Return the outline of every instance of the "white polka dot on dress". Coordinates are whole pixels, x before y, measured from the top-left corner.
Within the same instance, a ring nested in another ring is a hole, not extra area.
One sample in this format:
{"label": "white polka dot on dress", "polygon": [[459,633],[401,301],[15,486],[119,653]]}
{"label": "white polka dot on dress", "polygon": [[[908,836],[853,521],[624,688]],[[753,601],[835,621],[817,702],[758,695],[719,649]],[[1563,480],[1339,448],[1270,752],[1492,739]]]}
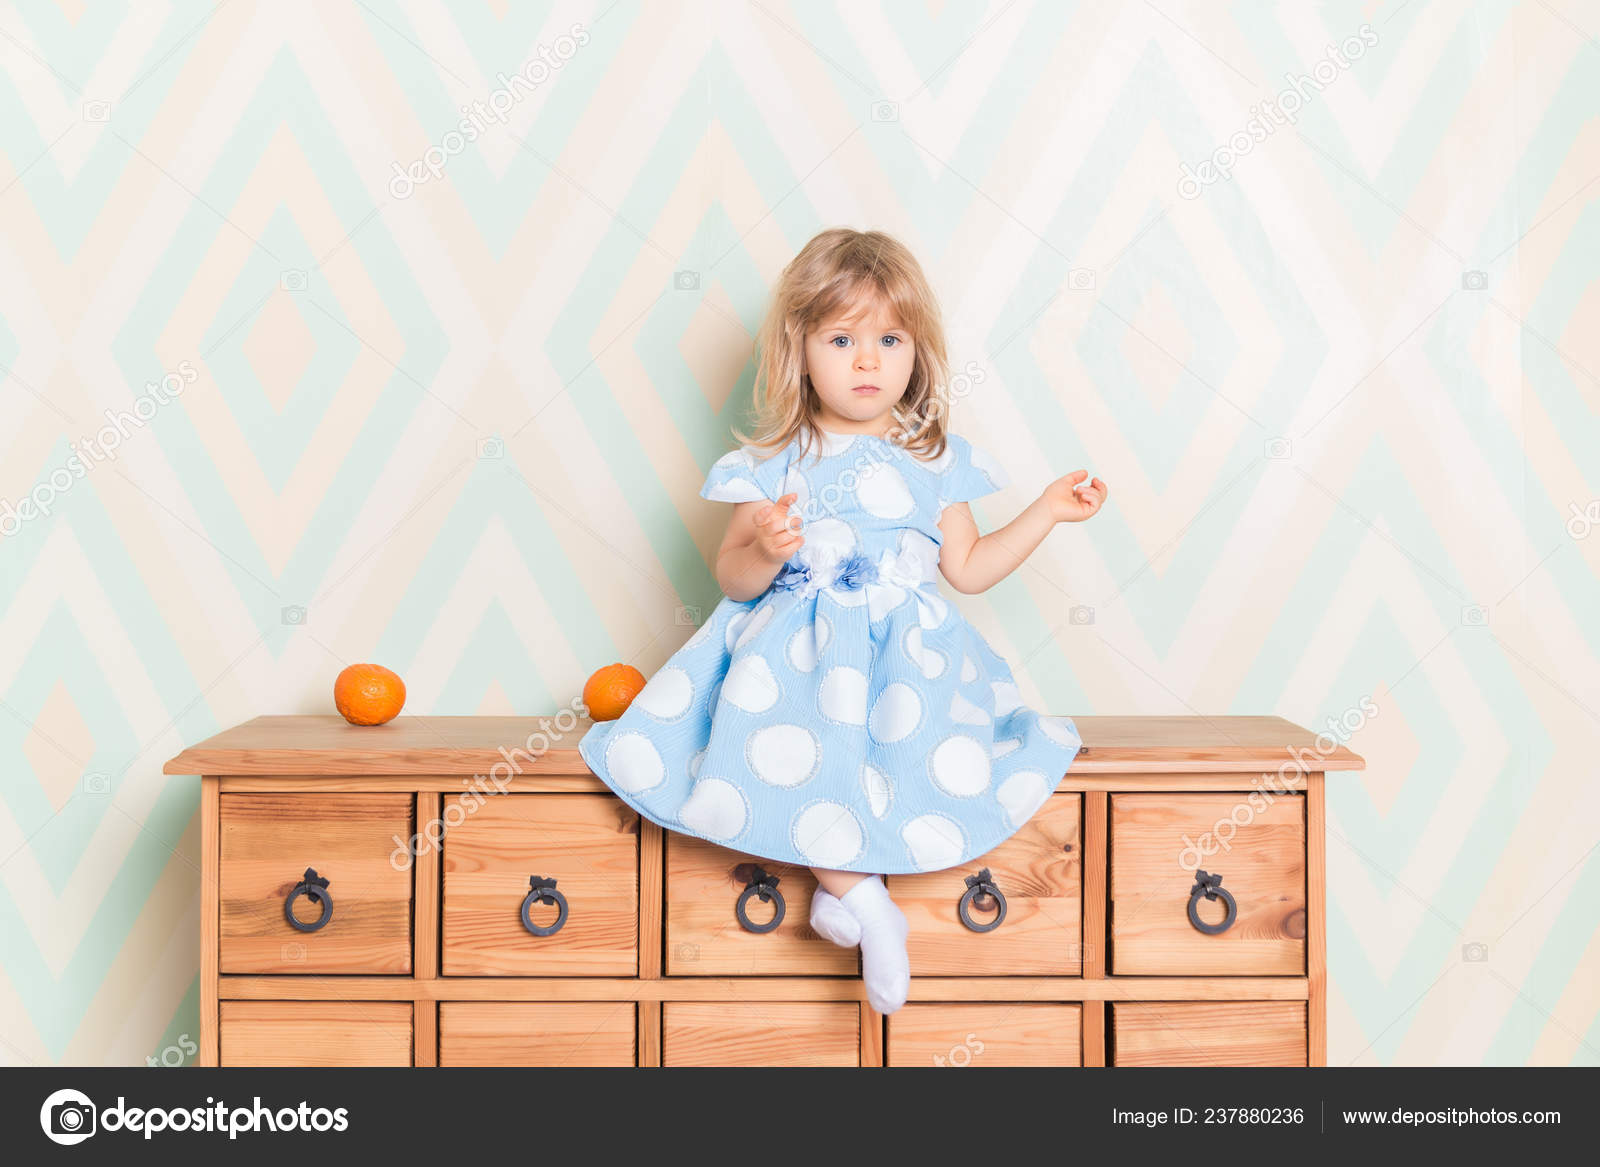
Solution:
{"label": "white polka dot on dress", "polygon": [[934,748],[929,757],[929,771],[936,787],[954,797],[971,797],[981,793],[989,787],[991,773],[990,758],[983,744],[974,738],[963,734],[955,734],[947,738]]}
{"label": "white polka dot on dress", "polygon": [[737,659],[728,671],[722,687],[722,697],[730,703],[750,713],[762,713],[773,707],[780,697],[779,685],[769,665],[763,657],[754,654]]}
{"label": "white polka dot on dress", "polygon": [[959,864],[965,857],[965,834],[958,822],[944,815],[929,813],[913,818],[901,827],[901,837],[918,869],[924,871],[939,870]]}
{"label": "white polka dot on dress", "polygon": [[708,777],[697,781],[678,813],[679,822],[692,831],[719,840],[731,839],[743,829],[748,819],[748,810],[744,794],[732,783],[722,778]]}
{"label": "white polka dot on dress", "polygon": [[673,721],[685,714],[692,704],[694,688],[688,673],[679,667],[669,665],[658,670],[633,700],[633,704],[654,718],[664,721]]}
{"label": "white polka dot on dress", "polygon": [[1008,821],[1013,828],[1019,828],[1039,810],[1051,793],[1051,787],[1042,773],[1031,770],[1020,770],[1006,778],[997,788],[996,796],[1006,813]]}
{"label": "white polka dot on dress", "polygon": [[746,759],[755,776],[769,785],[786,788],[800,785],[816,774],[821,754],[821,747],[816,735],[804,727],[792,724],[778,724],[757,729],[747,738]]}
{"label": "white polka dot on dress", "polygon": [[861,824],[849,808],[838,802],[822,801],[807,806],[797,814],[790,830],[794,845],[810,864],[826,868],[838,868],[853,861],[861,851],[865,837]]}
{"label": "white polka dot on dress", "polygon": [[915,501],[903,477],[893,466],[886,463],[877,463],[860,470],[856,491],[861,507],[873,516],[886,519],[898,519],[910,515],[915,508]]}
{"label": "white polka dot on dress", "polygon": [[982,726],[990,725],[990,718],[987,712],[957,692],[952,697],[950,712],[951,720],[957,723]]}
{"label": "white polka dot on dress", "polygon": [[893,785],[889,778],[872,766],[864,764],[861,771],[861,780],[868,802],[869,809],[875,818],[883,819],[887,814],[893,799]]}
{"label": "white polka dot on dress", "polygon": [[875,740],[885,743],[897,742],[907,737],[916,729],[922,718],[922,702],[915,689],[903,682],[894,682],[887,686],[874,704],[871,713],[869,731]]}
{"label": "white polka dot on dress", "polygon": [[612,778],[621,789],[629,793],[638,793],[652,788],[662,782],[665,776],[665,765],[659,751],[643,734],[631,731],[614,734],[605,748],[605,764]]}
{"label": "white polka dot on dress", "polygon": [[833,721],[851,725],[865,725],[867,715],[868,679],[864,673],[852,666],[836,666],[829,669],[823,680],[818,697],[818,707],[823,716]]}
{"label": "white polka dot on dress", "polygon": [[934,680],[942,675],[948,666],[948,658],[938,650],[925,645],[923,639],[923,630],[919,624],[911,627],[904,636],[903,643],[906,655],[928,680]]}

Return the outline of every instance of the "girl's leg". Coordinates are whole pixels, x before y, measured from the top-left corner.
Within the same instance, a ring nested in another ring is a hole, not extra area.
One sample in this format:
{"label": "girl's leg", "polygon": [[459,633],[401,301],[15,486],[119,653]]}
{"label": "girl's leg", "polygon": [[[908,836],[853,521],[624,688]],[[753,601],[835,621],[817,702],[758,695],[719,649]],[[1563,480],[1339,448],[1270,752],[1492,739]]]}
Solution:
{"label": "girl's leg", "polygon": [[[893,902],[883,881],[876,875],[858,876],[837,897],[837,905],[858,923],[865,986],[869,1003],[879,1013],[893,1013],[905,1003],[909,989],[909,964],[906,946],[908,923],[902,911]],[[858,873],[819,871],[819,897],[827,890],[821,881],[825,874],[829,879]]]}
{"label": "girl's leg", "polygon": [[838,896],[867,876],[863,873],[811,868],[819,883],[811,900],[810,919],[811,928],[821,936],[842,947],[853,948],[861,943],[861,928],[859,922],[839,901]]}
{"label": "girl's leg", "polygon": [[850,871],[842,871],[818,868],[811,868],[820,886],[835,898],[843,896],[852,887],[862,879],[867,877],[866,873]]}

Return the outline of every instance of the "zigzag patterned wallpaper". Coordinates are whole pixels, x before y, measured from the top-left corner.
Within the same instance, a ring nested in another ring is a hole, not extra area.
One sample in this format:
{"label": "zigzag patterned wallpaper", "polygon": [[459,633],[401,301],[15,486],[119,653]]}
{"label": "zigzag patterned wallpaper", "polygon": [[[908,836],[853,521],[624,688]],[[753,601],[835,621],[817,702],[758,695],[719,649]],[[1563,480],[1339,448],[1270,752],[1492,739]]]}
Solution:
{"label": "zigzag patterned wallpaper", "polygon": [[542,713],[568,704],[592,667],[621,658],[653,671],[718,596],[709,564],[726,512],[696,492],[749,398],[753,333],[778,270],[816,230],[840,223],[895,232],[918,253],[943,299],[959,381],[955,428],[1005,456],[1015,487],[978,505],[984,525],[1004,521],[1052,476],[1085,466],[1113,487],[1101,517],[1054,533],[1024,571],[960,606],[1013,664],[1029,701],[1060,713],[1274,713],[1317,728],[1372,705],[1348,743],[1369,769],[1329,779],[1329,1064],[1600,1064],[1600,282],[1600,12],[1578,0],[1202,4],[1197,2],[614,3],[251,2],[104,5],[61,0],[0,7],[0,1063],[181,1063],[198,1035],[198,780],[159,773],[181,747],[260,713],[327,712],[335,673],[368,659],[402,672],[412,713]]}

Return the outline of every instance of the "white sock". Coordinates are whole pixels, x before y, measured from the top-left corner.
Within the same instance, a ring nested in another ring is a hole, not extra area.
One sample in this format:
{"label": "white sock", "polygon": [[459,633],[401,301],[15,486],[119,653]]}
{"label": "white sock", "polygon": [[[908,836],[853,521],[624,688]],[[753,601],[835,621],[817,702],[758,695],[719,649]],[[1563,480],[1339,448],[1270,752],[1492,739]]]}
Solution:
{"label": "white sock", "polygon": [[842,906],[839,900],[819,884],[814,893],[811,903],[809,922],[812,929],[821,936],[839,946],[852,948],[860,945],[862,933],[860,924],[852,914]]}
{"label": "white sock", "polygon": [[876,1011],[886,1014],[894,1012],[904,1004],[909,991],[909,962],[906,946],[908,924],[902,911],[894,903],[881,879],[873,875],[864,878],[839,898],[839,902],[860,924],[864,982],[869,1002]]}

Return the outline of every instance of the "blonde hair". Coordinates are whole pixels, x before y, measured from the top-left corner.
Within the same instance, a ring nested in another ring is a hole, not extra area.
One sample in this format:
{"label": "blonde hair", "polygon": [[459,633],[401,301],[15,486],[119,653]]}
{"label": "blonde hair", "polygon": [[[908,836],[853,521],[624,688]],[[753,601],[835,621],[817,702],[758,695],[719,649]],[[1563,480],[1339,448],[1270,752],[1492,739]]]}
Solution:
{"label": "blonde hair", "polygon": [[877,296],[913,337],[914,367],[905,393],[894,408],[896,426],[890,437],[918,456],[931,459],[943,453],[946,441],[948,362],[938,304],[917,260],[904,245],[885,233],[840,227],[824,230],[812,238],[782,272],[757,339],[759,358],[754,390],[753,433],[733,432],[740,441],[759,450],[777,451],[799,436],[802,448],[822,448],[814,415],[820,400],[808,374],[801,371],[807,331],[867,296]]}

